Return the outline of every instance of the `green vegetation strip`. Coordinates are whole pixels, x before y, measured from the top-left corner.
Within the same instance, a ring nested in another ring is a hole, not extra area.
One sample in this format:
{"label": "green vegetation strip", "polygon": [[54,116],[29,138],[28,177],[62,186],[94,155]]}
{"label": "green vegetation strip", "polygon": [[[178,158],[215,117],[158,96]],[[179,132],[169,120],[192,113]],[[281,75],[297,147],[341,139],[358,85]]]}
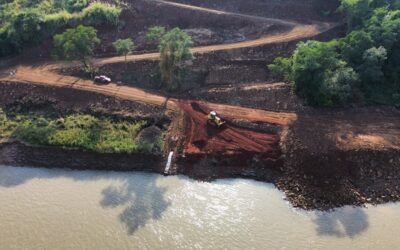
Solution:
{"label": "green vegetation strip", "polygon": [[113,25],[117,25],[122,10],[121,7],[101,2],[93,2],[89,4],[87,0],[8,0],[10,1],[0,0],[0,56],[4,56],[19,52],[23,48],[27,46],[40,44],[45,39],[49,38],[57,32],[68,27],[74,27],[80,24],[91,25],[109,24]]}
{"label": "green vegetation strip", "polygon": [[109,118],[103,117],[99,118],[91,115],[74,114],[63,117],[48,117],[40,115],[30,114],[21,114],[15,113],[7,114],[0,109],[0,139],[17,139],[24,142],[35,145],[52,146],[58,146],[70,148],[77,148],[85,150],[103,153],[139,153],[152,154],[161,152],[162,146],[162,140],[161,135],[152,141],[145,140],[138,142],[135,139],[139,132],[147,125],[147,121],[128,122],[130,121],[114,121]]}

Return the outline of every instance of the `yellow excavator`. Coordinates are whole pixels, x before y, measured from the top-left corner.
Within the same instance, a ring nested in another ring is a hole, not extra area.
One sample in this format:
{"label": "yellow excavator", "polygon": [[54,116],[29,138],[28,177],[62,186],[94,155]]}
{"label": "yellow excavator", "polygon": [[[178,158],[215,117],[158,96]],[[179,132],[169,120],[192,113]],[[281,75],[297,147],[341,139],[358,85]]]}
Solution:
{"label": "yellow excavator", "polygon": [[219,117],[218,116],[216,112],[217,111],[212,111],[208,114],[207,118],[208,118],[207,120],[208,124],[209,124],[215,127],[219,128],[223,126],[226,122],[224,121]]}

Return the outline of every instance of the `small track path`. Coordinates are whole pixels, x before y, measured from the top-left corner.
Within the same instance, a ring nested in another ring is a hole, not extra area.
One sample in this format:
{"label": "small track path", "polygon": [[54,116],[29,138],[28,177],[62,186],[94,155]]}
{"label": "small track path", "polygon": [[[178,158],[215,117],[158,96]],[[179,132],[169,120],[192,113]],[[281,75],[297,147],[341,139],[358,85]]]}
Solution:
{"label": "small track path", "polygon": [[[81,79],[76,77],[58,74],[57,70],[78,65],[77,62],[62,62],[56,63],[50,62],[50,63],[34,66],[22,65],[12,68],[17,70],[15,75],[9,75],[9,68],[0,72],[0,82],[4,82],[8,81],[60,87],[67,87],[87,91],[95,92],[128,100],[146,103],[156,105],[165,106],[169,109],[178,109],[177,99],[169,99],[163,96],[151,93],[141,89],[129,86],[118,85],[114,83],[106,85],[98,85],[93,83],[93,81]],[[237,13],[228,12],[178,3],[160,0],[150,0],[159,4],[170,5],[178,8],[182,8],[205,12],[217,15],[228,15],[238,18],[269,22],[292,27],[290,30],[279,34],[269,35],[253,40],[227,44],[222,44],[196,47],[191,50],[195,54],[201,54],[252,47],[260,46],[269,44],[293,41],[315,36],[328,30],[336,26],[338,24],[330,23],[315,22],[311,24],[301,24],[296,22]],[[285,125],[296,119],[296,114],[292,113],[276,112],[212,103],[203,103],[206,105],[223,113],[225,117],[233,117],[260,122],[268,122],[283,125]],[[147,53],[145,54],[131,55],[127,57],[127,61],[155,60],[159,60],[159,53]],[[93,61],[97,66],[103,65],[124,62],[125,58],[122,55],[117,57],[103,58],[94,59]]]}

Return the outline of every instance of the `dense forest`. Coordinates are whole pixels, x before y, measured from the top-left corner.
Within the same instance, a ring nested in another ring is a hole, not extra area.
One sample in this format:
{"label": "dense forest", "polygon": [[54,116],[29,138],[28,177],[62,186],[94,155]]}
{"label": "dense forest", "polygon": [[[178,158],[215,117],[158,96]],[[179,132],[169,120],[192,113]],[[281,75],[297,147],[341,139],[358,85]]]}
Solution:
{"label": "dense forest", "polygon": [[345,106],[351,104],[365,103],[370,104],[380,104],[400,106],[400,0],[342,0],[338,11],[343,12],[346,16],[348,31],[346,37],[326,42],[311,41],[300,42],[290,58],[277,58],[269,68],[275,73],[283,76],[292,83],[295,93],[304,99],[307,104],[315,106]]}

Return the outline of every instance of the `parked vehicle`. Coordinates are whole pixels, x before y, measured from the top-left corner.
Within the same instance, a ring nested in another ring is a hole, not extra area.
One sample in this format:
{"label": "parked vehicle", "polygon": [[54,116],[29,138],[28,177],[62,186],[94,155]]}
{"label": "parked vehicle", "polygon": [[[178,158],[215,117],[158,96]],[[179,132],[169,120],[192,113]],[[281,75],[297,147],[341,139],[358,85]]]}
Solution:
{"label": "parked vehicle", "polygon": [[108,77],[104,75],[99,75],[101,76],[95,76],[94,78],[94,82],[99,83],[104,83],[102,84],[109,83],[111,82],[111,78]]}

